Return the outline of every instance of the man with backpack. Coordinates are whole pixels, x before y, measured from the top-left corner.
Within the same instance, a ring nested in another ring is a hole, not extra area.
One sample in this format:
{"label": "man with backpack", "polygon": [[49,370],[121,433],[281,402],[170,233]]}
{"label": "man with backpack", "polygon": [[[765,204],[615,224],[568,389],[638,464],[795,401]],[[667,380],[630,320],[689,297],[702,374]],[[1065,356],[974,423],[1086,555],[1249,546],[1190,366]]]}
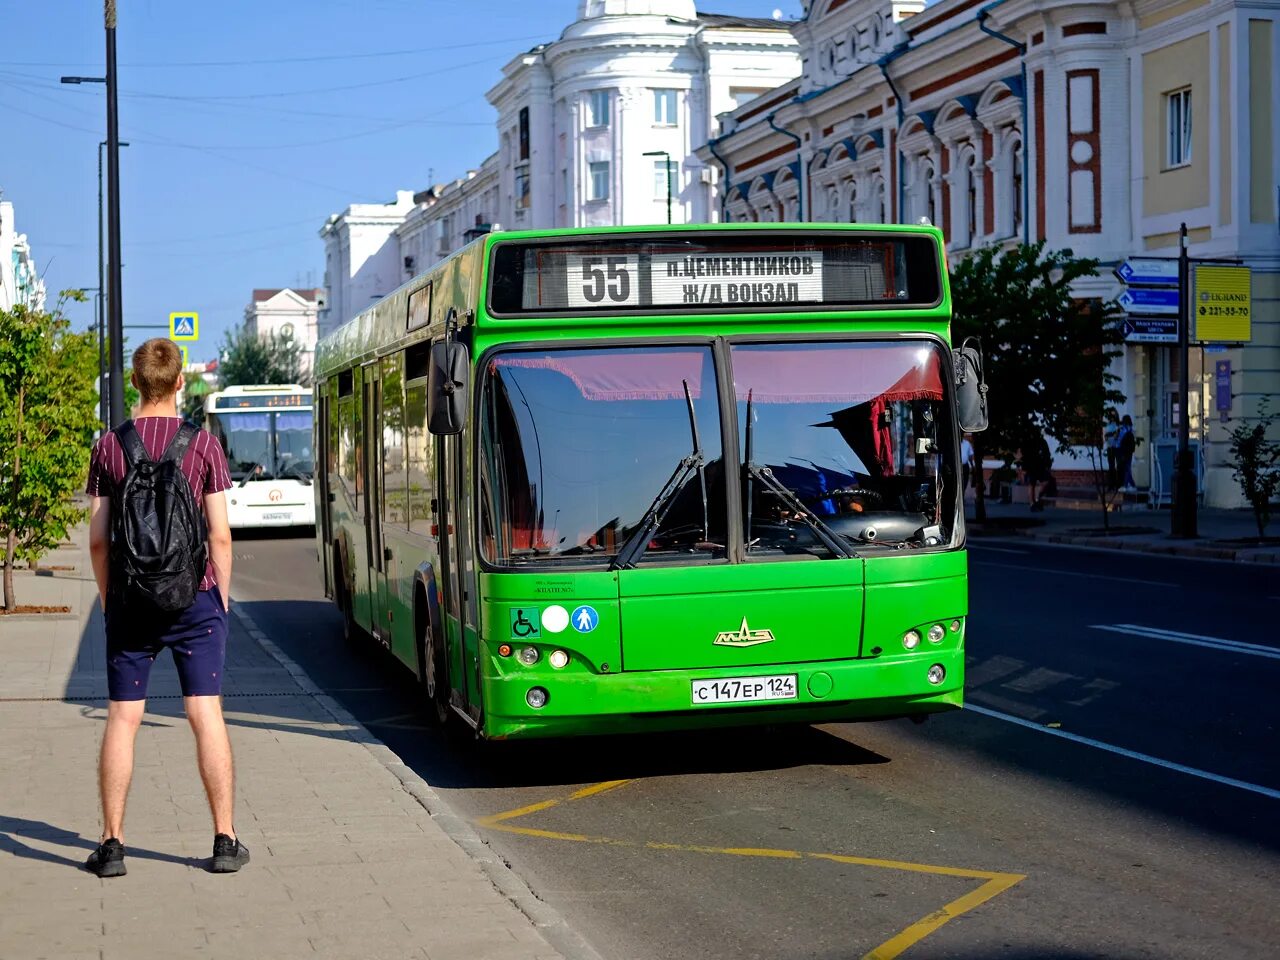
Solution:
{"label": "man with backpack", "polygon": [[232,819],[234,778],[231,749],[221,706],[221,687],[227,638],[232,550],[224,491],[232,486],[226,457],[215,438],[178,416],[176,398],[183,385],[181,353],[172,341],[158,338],[145,342],[133,355],[132,382],[142,397],[136,417],[102,436],[92,454],[87,490],[91,498],[90,551],[106,625],[109,704],[98,769],[104,825],[99,844],[84,866],[100,877],[124,876],[123,818],[133,769],[134,742],[144,713],[148,676],[158,653],[171,649],[181,684],[186,714],[196,739],[198,764],[214,820],[212,872],[235,872],[249,861],[249,851],[236,838]]}

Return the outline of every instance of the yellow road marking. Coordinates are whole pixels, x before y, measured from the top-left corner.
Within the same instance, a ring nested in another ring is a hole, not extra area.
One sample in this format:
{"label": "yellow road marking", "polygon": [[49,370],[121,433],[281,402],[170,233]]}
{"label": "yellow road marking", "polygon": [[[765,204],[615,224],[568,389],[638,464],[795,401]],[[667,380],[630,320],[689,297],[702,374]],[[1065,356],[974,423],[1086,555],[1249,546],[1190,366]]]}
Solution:
{"label": "yellow road marking", "polygon": [[1025,875],[838,854],[767,848],[731,848],[657,841],[640,841],[555,831],[515,825],[511,821],[569,802],[593,797],[629,784],[635,780],[614,780],[600,783],[578,790],[566,797],[551,799],[481,818],[476,822],[481,826],[513,834],[544,839],[697,854],[795,860],[817,860],[869,867],[986,881],[981,885],[915,922],[863,956],[862,960],[892,960],[951,920],[982,905],[1025,879]]}

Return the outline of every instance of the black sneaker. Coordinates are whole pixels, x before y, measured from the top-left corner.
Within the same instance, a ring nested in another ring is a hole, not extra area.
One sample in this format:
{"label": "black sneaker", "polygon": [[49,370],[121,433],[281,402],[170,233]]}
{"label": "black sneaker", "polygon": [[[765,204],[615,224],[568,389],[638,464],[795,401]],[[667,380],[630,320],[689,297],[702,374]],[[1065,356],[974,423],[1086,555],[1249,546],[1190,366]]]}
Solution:
{"label": "black sneaker", "polygon": [[124,859],[125,849],[122,843],[116,838],[109,838],[98,846],[86,861],[84,865],[86,869],[101,878],[112,878],[126,875],[127,871]]}
{"label": "black sneaker", "polygon": [[213,854],[210,866],[210,871],[216,873],[230,873],[238,871],[245,865],[249,863],[250,857],[248,849],[238,839],[234,839],[225,834],[217,834],[214,839]]}

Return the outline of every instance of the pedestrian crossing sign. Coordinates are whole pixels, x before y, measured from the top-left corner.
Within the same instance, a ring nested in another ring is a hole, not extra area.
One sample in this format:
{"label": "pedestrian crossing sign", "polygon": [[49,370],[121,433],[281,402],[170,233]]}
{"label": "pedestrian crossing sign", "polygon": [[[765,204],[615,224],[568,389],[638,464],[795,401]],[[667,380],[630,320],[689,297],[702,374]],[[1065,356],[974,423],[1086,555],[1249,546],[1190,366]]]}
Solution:
{"label": "pedestrian crossing sign", "polygon": [[170,339],[176,341],[194,341],[198,339],[198,313],[192,312],[177,312],[169,314],[170,328]]}

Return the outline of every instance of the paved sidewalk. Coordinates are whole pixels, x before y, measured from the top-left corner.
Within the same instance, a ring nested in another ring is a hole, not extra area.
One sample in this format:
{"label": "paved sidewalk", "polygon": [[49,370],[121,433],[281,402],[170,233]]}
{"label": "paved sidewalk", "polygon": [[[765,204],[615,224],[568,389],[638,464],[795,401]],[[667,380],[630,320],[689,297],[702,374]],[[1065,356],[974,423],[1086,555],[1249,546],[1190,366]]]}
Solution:
{"label": "paved sidewalk", "polygon": [[[976,538],[987,536],[1016,536],[1055,543],[1137,552],[1280,565],[1280,545],[1249,546],[1235,541],[1256,538],[1256,527],[1251,510],[1199,509],[1197,516],[1198,538],[1176,539],[1170,536],[1171,518],[1169,509],[1152,510],[1141,504],[1129,503],[1109,517],[1112,528],[1148,528],[1144,531],[1104,536],[1101,532],[1103,518],[1100,509],[1049,507],[1042,512],[1032,513],[1026,503],[1003,504],[986,501],[988,523],[984,525],[973,520],[974,504],[971,498],[966,505],[970,533]],[[1270,536],[1280,536],[1280,516],[1267,529]]]}
{"label": "paved sidewalk", "polygon": [[101,619],[80,529],[77,544],[45,562],[77,568],[54,577],[19,575],[20,602],[69,605],[73,613],[63,617],[0,618],[0,937],[0,956],[8,960],[96,960],[200,957],[283,960],[290,958],[480,960],[550,960],[560,956],[526,914],[495,887],[491,872],[453,840],[459,829],[444,812],[435,817],[424,807],[435,795],[359,725],[338,723],[328,700],[274,656],[233,615],[225,704],[238,766],[237,831],[253,852],[253,862],[238,875],[206,873],[213,835],[172,663],[167,654],[157,662],[139,747],[126,829],[129,876],[104,882],[79,868],[97,841],[101,821],[96,792],[96,754],[105,714],[105,662]]}

